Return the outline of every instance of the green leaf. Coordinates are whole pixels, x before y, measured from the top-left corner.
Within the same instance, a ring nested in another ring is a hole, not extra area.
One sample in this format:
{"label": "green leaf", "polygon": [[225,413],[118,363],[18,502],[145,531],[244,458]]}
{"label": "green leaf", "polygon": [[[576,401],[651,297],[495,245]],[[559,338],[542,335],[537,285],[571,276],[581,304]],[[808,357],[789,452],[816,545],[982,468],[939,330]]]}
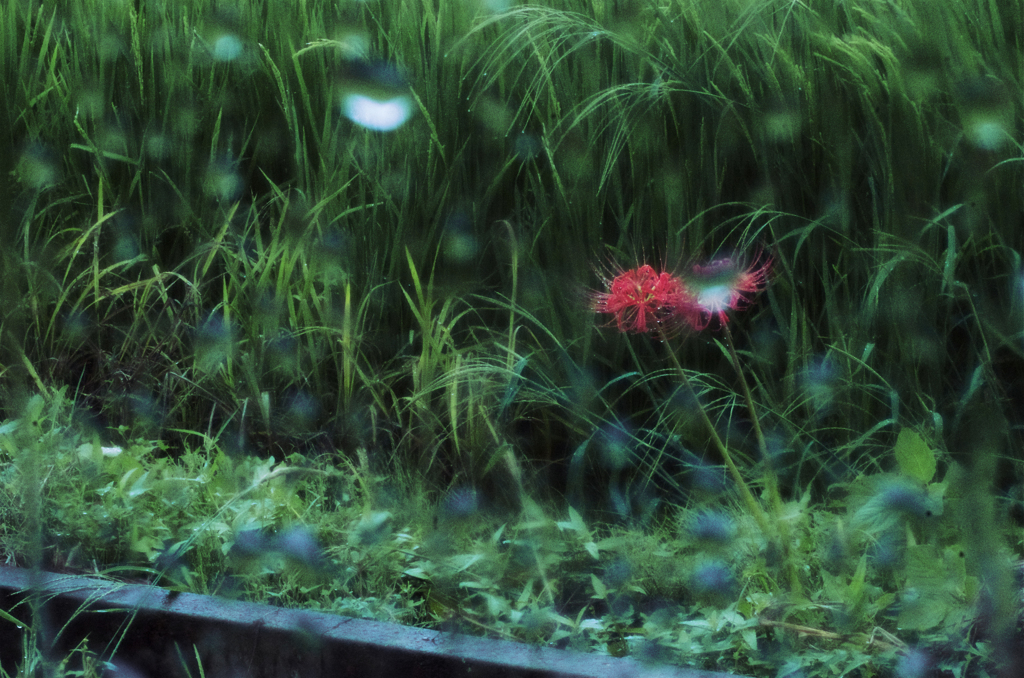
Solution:
{"label": "green leaf", "polygon": [[591,580],[595,593],[593,597],[597,599],[605,599],[607,596],[607,589],[601,580],[595,575],[591,573]]}
{"label": "green leaf", "polygon": [[2,610],[0,610],[0,619],[8,621],[16,625],[19,630],[25,628],[26,624],[22,622],[17,618]]}
{"label": "green leaf", "polygon": [[867,569],[867,554],[865,553],[861,558],[848,588],[850,599],[847,601],[853,608],[860,608],[864,600],[865,590],[865,581]]}
{"label": "green leaf", "polygon": [[449,560],[449,564],[454,568],[451,573],[457,573],[466,570],[474,564],[481,560],[484,557],[480,554],[472,553],[470,554],[463,554],[452,556]]}
{"label": "green leaf", "polygon": [[485,589],[489,588],[489,584],[473,581],[464,581],[459,583],[459,588],[476,589]]}
{"label": "green leaf", "polygon": [[570,522],[573,529],[582,535],[586,535],[587,531],[585,523],[579,513],[574,508],[570,506],[568,510],[570,518]]}
{"label": "green leaf", "polygon": [[895,447],[895,456],[902,473],[925,484],[931,482],[936,470],[936,463],[934,451],[928,446],[918,433],[910,429],[905,428],[900,432]]}
{"label": "green leaf", "polygon": [[906,584],[901,596],[901,609],[898,619],[898,628],[905,630],[923,631],[936,627],[946,621],[959,619],[969,606],[965,597],[966,570],[962,547],[953,545],[941,551],[934,545],[924,544],[907,548]]}
{"label": "green leaf", "polygon": [[937,596],[913,590],[908,592],[903,596],[901,609],[898,619],[898,628],[902,630],[915,631],[924,631],[935,627],[941,624],[949,611],[948,603]]}
{"label": "green leaf", "polygon": [[78,457],[82,462],[95,464],[97,465],[101,463],[103,459],[102,449],[98,443],[82,443],[77,449]]}
{"label": "green leaf", "polygon": [[746,628],[740,630],[741,636],[749,649],[756,652],[758,647],[756,628]]}

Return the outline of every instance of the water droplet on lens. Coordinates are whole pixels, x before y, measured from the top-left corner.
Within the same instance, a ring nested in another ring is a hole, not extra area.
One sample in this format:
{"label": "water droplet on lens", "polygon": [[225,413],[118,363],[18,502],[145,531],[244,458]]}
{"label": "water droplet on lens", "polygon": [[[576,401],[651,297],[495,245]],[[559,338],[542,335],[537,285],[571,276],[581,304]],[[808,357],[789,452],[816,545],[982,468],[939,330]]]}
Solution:
{"label": "water droplet on lens", "polygon": [[395,67],[386,63],[355,62],[349,65],[339,84],[338,99],[343,115],[365,128],[377,131],[391,131],[403,125],[413,114],[413,103],[405,80]]}
{"label": "water droplet on lens", "polygon": [[212,46],[213,57],[219,61],[231,61],[240,56],[243,50],[243,46],[240,40],[235,36],[231,34],[225,34],[218,37],[214,42]]}
{"label": "water droplet on lens", "polygon": [[343,98],[342,107],[345,116],[354,122],[366,128],[378,131],[391,131],[402,125],[410,117],[412,110],[411,102],[408,97],[402,96],[384,100],[378,100],[359,94],[348,94]]}

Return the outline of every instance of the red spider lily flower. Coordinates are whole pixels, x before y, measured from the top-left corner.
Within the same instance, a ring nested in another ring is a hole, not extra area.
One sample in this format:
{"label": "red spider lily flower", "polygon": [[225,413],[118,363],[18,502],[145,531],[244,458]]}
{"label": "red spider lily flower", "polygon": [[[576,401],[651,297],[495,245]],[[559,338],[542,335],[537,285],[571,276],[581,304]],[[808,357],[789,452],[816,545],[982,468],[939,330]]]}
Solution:
{"label": "red spider lily flower", "polygon": [[770,257],[760,262],[759,258],[748,267],[744,268],[740,262],[731,258],[721,258],[704,265],[694,265],[692,275],[686,277],[686,283],[695,297],[699,311],[699,320],[694,325],[698,330],[707,327],[716,319],[720,327],[728,323],[728,310],[740,310],[747,305],[753,297],[767,285],[772,262]]}
{"label": "red spider lily flower", "polygon": [[692,324],[700,318],[700,310],[695,296],[689,291],[680,278],[666,272],[658,273],[649,265],[643,265],[638,268],[624,271],[610,280],[605,280],[608,292],[594,294],[594,308],[597,312],[613,314],[620,332],[645,333],[659,330],[663,333],[672,333],[686,324]]}

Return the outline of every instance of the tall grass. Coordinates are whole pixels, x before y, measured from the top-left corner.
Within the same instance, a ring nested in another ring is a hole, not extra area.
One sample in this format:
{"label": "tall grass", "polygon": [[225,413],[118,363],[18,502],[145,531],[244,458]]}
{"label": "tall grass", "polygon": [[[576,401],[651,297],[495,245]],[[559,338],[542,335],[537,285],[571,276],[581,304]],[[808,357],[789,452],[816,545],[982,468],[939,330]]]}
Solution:
{"label": "tall grass", "polygon": [[[1024,475],[1022,430],[1024,169],[1021,118],[1024,8],[1011,0],[581,2],[515,6],[492,14],[487,3],[284,3],[22,2],[0,9],[0,174],[2,314],[0,318],[0,403],[6,419],[20,418],[32,394],[70,388],[81,428],[107,443],[160,438],[171,458],[216,446],[236,454],[330,456],[339,465],[409,478],[437,497],[450,487],[475,486],[501,515],[532,515],[534,498],[570,503],[588,519],[653,529],[676,511],[722,501],[719,457],[660,342],[595,327],[585,291],[599,284],[597,272],[643,260],[681,271],[700,258],[766,250],[775,262],[772,283],[753,308],[734,317],[733,334],[752,393],[746,403],[723,336],[707,331],[668,344],[756,494],[777,474],[786,507],[844,501],[852,482],[900,468],[892,453],[900,430],[916,429],[938,456],[938,479],[1005,522],[1012,539],[977,525],[972,571],[1019,549]],[[394,132],[368,131],[340,114],[339,95],[359,63],[389,62],[407,78],[414,115]],[[769,444],[762,457],[749,417],[754,410]]]}

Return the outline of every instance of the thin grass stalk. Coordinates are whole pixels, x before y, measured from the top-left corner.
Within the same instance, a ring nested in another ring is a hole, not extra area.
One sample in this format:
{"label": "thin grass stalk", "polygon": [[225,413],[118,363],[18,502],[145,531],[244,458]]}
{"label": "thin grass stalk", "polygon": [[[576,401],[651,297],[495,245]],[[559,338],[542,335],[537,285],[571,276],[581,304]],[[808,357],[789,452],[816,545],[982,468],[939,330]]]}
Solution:
{"label": "thin grass stalk", "polygon": [[353,337],[353,321],[351,291],[351,283],[346,283],[345,292],[344,314],[342,327],[343,399],[345,407],[349,406],[354,388],[355,371],[354,367],[355,353],[355,341]]}

